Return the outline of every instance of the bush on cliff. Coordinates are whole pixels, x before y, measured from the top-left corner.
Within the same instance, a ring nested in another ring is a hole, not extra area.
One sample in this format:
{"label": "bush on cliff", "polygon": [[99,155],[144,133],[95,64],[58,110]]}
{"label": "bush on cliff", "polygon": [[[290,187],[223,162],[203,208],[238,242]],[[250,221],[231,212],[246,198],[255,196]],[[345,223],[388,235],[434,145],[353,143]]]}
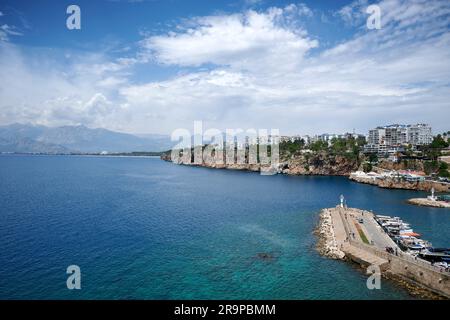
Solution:
{"label": "bush on cliff", "polygon": [[441,162],[439,166],[438,176],[441,177],[450,178],[450,174],[448,170],[449,170],[449,165],[447,163],[443,162]]}

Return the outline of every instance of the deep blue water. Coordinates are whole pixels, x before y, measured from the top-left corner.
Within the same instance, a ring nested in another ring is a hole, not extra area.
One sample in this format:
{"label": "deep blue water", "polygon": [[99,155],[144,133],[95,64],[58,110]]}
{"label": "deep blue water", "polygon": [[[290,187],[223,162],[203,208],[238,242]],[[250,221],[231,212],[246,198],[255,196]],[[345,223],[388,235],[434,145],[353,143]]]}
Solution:
{"label": "deep blue water", "polygon": [[[450,242],[450,214],[449,210],[410,206],[404,200],[421,194],[412,191],[390,190],[354,183],[342,177],[315,177],[261,176],[255,173],[179,166],[153,158],[121,158],[61,156],[0,156],[0,299],[289,299],[409,299],[407,292],[388,281],[383,281],[381,290],[370,291],[366,287],[366,277],[361,271],[346,263],[323,258],[316,253],[313,231],[321,208],[335,206],[341,193],[345,195],[350,206],[402,217],[436,246],[448,246]],[[66,285],[66,267],[73,264],[80,266],[82,275],[81,290],[67,290]],[[264,261],[258,258],[258,253],[270,253],[274,259]]]}

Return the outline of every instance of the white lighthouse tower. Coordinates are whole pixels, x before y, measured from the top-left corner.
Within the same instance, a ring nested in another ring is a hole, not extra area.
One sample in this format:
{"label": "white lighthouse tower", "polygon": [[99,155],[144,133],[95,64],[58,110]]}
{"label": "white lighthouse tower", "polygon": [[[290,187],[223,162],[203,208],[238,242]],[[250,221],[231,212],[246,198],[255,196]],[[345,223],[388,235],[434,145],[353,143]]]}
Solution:
{"label": "white lighthouse tower", "polygon": [[432,186],[431,192],[431,196],[428,196],[428,199],[434,201],[436,201],[437,200],[434,194],[435,192],[434,186],[433,188]]}
{"label": "white lighthouse tower", "polygon": [[345,199],[343,195],[341,193],[340,198],[340,207],[343,208],[344,208],[344,201]]}

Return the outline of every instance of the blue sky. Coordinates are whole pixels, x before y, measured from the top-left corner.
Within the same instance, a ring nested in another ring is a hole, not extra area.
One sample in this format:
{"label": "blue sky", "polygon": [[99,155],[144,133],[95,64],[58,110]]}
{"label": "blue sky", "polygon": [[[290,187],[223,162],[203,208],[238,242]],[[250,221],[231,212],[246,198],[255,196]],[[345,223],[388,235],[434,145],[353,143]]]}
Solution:
{"label": "blue sky", "polygon": [[[203,120],[207,127],[226,128],[279,128],[282,134],[358,131],[365,132],[369,127],[394,122],[429,122],[438,131],[448,130],[450,91],[450,3],[443,0],[325,1],[280,1],[258,0],[214,1],[160,0],[58,1],[54,0],[18,1],[1,0],[0,6],[0,124],[23,122],[54,126],[79,124],[137,133],[169,133],[179,127],[192,128],[193,120]],[[75,3],[81,7],[81,30],[67,30],[66,25],[66,7]],[[382,29],[370,30],[365,26],[368,15],[365,11],[371,3],[381,7]]]}
{"label": "blue sky", "polygon": [[[142,34],[158,34],[170,32],[174,25],[185,19],[220,14],[232,14],[250,9],[263,11],[274,6],[283,7],[296,2],[288,1],[272,1],[242,0],[238,1],[208,0],[187,1],[183,0],[118,0],[72,1],[39,0],[35,1],[4,1],[0,9],[5,15],[1,22],[9,25],[16,26],[24,34],[20,37],[15,37],[14,42],[19,45],[85,52],[106,51],[110,57],[119,57],[124,55],[123,48],[127,48],[125,55],[131,56],[135,55],[138,48],[137,44],[142,38]],[[320,38],[323,44],[320,51],[352,36],[356,30],[340,19],[332,15],[349,2],[341,0],[327,0],[325,1],[303,1],[309,8],[322,13],[330,19],[328,23],[315,19],[306,19],[302,22],[315,37]],[[171,66],[156,65],[140,67],[134,79],[141,81],[150,80],[176,73],[178,69]],[[69,30],[64,26],[67,18],[66,9],[70,4],[78,4],[82,10],[82,30],[74,31]]]}

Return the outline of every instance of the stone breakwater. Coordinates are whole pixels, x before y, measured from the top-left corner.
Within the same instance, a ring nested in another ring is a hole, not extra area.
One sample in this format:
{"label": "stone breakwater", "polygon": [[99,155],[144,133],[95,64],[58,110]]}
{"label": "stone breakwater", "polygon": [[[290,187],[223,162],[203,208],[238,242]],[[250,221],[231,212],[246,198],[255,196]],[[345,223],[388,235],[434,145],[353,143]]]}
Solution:
{"label": "stone breakwater", "polygon": [[[354,208],[346,208],[336,207],[321,210],[319,225],[317,232],[319,243],[317,248],[322,255],[336,259],[344,259],[355,263],[366,269],[369,266],[379,266],[382,276],[395,280],[409,289],[414,288],[413,293],[421,296],[435,299],[442,298],[450,298],[450,275],[441,268],[433,266],[430,262],[416,258],[401,250],[393,240],[387,235],[383,229],[379,228],[373,213]],[[363,217],[364,226],[373,226],[369,228],[365,228],[366,236],[375,241],[371,245],[366,244],[358,233],[356,226]],[[386,252],[386,247],[395,248],[395,253]],[[421,290],[427,290],[428,294],[422,294]]]}
{"label": "stone breakwater", "polygon": [[323,209],[320,214],[319,223],[315,233],[318,238],[317,247],[317,251],[322,255],[334,259],[345,259],[345,253],[339,249],[336,239],[332,221],[331,212],[327,209]]}
{"label": "stone breakwater", "polygon": [[430,191],[433,187],[436,192],[450,192],[450,184],[446,183],[442,183],[435,181],[424,181],[410,182],[405,180],[389,178],[378,179],[362,177],[358,177],[357,175],[350,175],[349,179],[356,182],[374,185],[382,188],[395,189],[400,189],[422,191]]}
{"label": "stone breakwater", "polygon": [[426,198],[412,198],[407,201],[408,203],[421,206],[426,206],[440,208],[450,208],[450,203],[448,203],[444,201],[436,201],[430,200]]}

